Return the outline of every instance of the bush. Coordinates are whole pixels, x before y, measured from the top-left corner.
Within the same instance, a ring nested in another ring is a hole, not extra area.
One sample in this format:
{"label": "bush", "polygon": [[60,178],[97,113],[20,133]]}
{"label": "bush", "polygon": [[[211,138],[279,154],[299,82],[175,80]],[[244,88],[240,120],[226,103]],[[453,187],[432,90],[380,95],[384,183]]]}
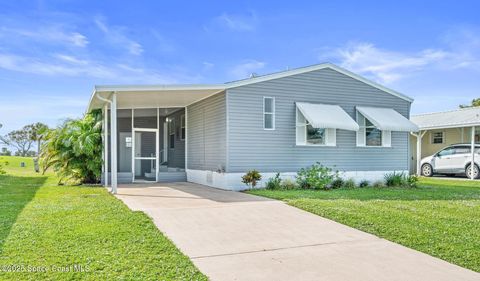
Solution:
{"label": "bush", "polygon": [[280,177],[280,173],[276,173],[276,175],[268,180],[266,184],[266,188],[269,189],[278,189],[282,188],[281,183],[282,183],[282,179]]}
{"label": "bush", "polygon": [[294,180],[288,178],[284,180],[283,180],[281,184],[282,189],[294,189],[298,188],[298,186]]}
{"label": "bush", "polygon": [[331,188],[333,189],[337,189],[343,187],[344,183],[344,180],[342,178],[338,177],[332,181],[330,185]]}
{"label": "bush", "polygon": [[399,173],[393,172],[394,173],[386,174],[385,176],[385,180],[386,186],[391,187],[417,187],[418,177],[414,175],[408,175],[403,172]]}
{"label": "bush", "polygon": [[326,189],[331,183],[334,179],[338,178],[338,172],[334,172],[329,168],[324,166],[317,162],[308,168],[304,168],[300,169],[297,173],[297,182],[300,187],[306,189]]}
{"label": "bush", "polygon": [[402,173],[398,173],[394,172],[393,173],[389,173],[384,176],[386,186],[390,187],[394,187],[403,186],[405,183],[405,176],[403,172]]}
{"label": "bush", "polygon": [[407,181],[408,187],[415,188],[417,187],[418,180],[419,180],[418,176],[414,175],[408,175],[407,177]]}
{"label": "bush", "polygon": [[242,177],[242,182],[246,184],[248,186],[252,188],[255,188],[257,183],[257,181],[261,180],[262,177],[260,173],[256,170],[252,170],[248,172],[243,176]]}
{"label": "bush", "polygon": [[60,184],[67,182],[84,183],[90,184],[99,182],[102,168],[102,136],[101,132],[102,124],[102,114],[101,110],[95,110],[80,119],[75,119],[67,120],[57,128],[46,132],[41,150],[40,158],[43,168],[43,173],[50,168],[58,174]]}
{"label": "bush", "polygon": [[351,178],[346,181],[344,183],[343,187],[346,188],[352,189],[356,187],[356,185],[355,181]]}
{"label": "bush", "polygon": [[5,174],[6,174],[6,172],[3,168],[3,164],[1,162],[0,164],[0,175]]}
{"label": "bush", "polygon": [[363,188],[368,187],[370,183],[368,183],[370,182],[366,180],[362,180],[359,184],[358,186],[361,188]]}

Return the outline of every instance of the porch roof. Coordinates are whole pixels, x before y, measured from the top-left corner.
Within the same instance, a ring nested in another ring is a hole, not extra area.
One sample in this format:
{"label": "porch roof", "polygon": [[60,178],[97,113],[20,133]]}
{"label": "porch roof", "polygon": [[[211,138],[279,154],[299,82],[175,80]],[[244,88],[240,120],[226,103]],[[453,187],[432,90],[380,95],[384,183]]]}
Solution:
{"label": "porch roof", "polygon": [[87,111],[88,112],[94,109],[101,108],[106,102],[96,97],[101,97],[109,100],[111,95],[115,91],[117,94],[117,108],[150,108],[161,107],[166,108],[183,107],[225,90],[225,85],[210,85],[125,85],[103,86],[96,86],[92,94]]}
{"label": "porch roof", "polygon": [[470,108],[466,108],[442,112],[429,113],[411,116],[411,121],[415,123],[422,130],[438,129],[457,128],[465,127],[480,126],[480,107],[472,107]]}

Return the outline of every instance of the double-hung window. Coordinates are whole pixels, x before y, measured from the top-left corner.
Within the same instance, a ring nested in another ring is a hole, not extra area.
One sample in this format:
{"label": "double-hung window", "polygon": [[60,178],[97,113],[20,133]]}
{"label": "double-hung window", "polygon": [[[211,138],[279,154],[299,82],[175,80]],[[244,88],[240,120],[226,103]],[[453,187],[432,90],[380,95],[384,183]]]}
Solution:
{"label": "double-hung window", "polygon": [[264,126],[264,130],[275,130],[275,98],[271,97],[264,97],[263,100],[263,112]]}
{"label": "double-hung window", "polygon": [[306,119],[297,107],[296,112],[296,145],[319,146],[336,146],[336,129],[332,128],[314,128]]}
{"label": "double-hung window", "polygon": [[364,117],[361,113],[357,112],[357,122],[360,128],[357,134],[357,146],[376,147],[391,147],[391,131],[383,130],[378,129],[371,121]]}
{"label": "double-hung window", "polygon": [[443,131],[439,131],[437,132],[432,132],[431,137],[431,143],[434,144],[440,144],[444,143],[444,133]]}

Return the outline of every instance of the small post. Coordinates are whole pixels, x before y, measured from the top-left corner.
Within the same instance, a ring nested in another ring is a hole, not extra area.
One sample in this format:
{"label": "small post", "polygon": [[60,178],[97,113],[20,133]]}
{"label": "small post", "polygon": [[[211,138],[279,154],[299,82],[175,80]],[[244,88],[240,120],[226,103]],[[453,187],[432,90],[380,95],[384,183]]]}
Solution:
{"label": "small post", "polygon": [[474,178],[475,159],[475,126],[472,126],[471,131],[471,168],[471,180],[475,179]]}
{"label": "small post", "polygon": [[112,95],[111,110],[111,116],[110,120],[111,126],[111,163],[111,191],[114,195],[117,193],[117,173],[118,169],[117,162],[117,99],[115,91]]}

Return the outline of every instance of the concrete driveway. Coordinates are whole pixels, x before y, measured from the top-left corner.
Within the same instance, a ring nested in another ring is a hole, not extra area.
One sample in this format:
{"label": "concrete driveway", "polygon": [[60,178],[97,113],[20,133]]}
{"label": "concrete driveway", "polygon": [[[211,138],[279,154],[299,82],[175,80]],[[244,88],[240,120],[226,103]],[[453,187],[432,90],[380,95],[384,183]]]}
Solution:
{"label": "concrete driveway", "polygon": [[152,217],[157,227],[171,239],[194,263],[198,268],[212,280],[399,280],[403,281],[408,280],[480,280],[479,274],[416,251],[287,205],[282,202],[241,193],[221,190],[190,183],[169,183],[167,184],[133,185],[119,187],[117,196],[133,210],[140,210]]}

